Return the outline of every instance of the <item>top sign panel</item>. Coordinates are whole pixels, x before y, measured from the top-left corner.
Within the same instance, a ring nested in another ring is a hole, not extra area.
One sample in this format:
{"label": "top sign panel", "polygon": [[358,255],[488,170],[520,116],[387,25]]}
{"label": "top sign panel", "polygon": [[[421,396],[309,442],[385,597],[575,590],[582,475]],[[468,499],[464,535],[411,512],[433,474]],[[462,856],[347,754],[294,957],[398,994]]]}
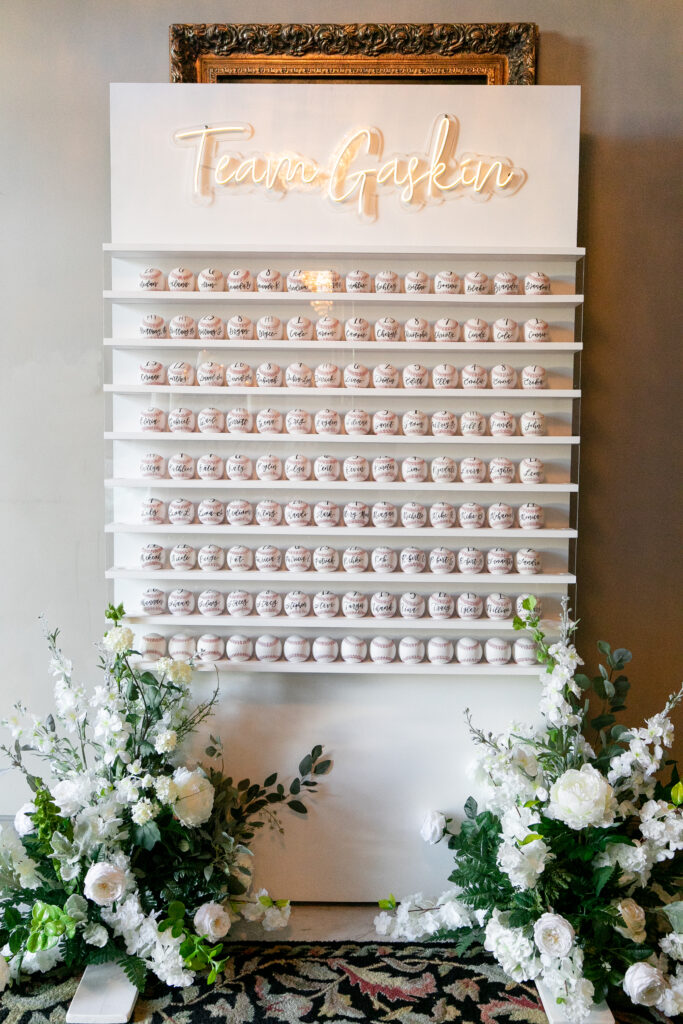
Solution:
{"label": "top sign panel", "polygon": [[447,85],[321,84],[249,84],[213,85],[111,85],[112,240],[119,243],[163,243],[315,247],[320,246],[479,246],[570,247],[576,245],[580,91],[578,87],[503,87]]}

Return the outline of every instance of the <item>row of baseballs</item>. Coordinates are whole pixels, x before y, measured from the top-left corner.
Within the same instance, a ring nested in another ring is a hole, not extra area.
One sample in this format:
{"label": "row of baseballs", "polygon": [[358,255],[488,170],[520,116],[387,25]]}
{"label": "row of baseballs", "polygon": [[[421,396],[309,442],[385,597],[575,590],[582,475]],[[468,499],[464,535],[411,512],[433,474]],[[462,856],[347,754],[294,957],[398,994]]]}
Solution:
{"label": "row of baseballs", "polygon": [[547,373],[544,367],[532,364],[523,368],[520,373],[507,364],[498,364],[489,371],[481,365],[474,363],[466,365],[459,374],[456,367],[446,363],[437,366],[431,371],[420,363],[410,364],[401,370],[389,363],[380,364],[371,370],[361,363],[351,363],[342,370],[335,364],[326,362],[313,369],[301,362],[291,363],[284,372],[277,363],[265,362],[254,369],[242,360],[225,366],[214,361],[203,361],[195,369],[187,361],[176,361],[167,366],[156,360],[148,360],[139,366],[139,384],[150,387],[167,384],[174,387],[220,387],[369,389],[421,389],[450,390],[459,387],[466,390],[523,388],[533,390],[547,388]]}
{"label": "row of baseballs", "polygon": [[225,413],[213,407],[204,409],[197,414],[185,407],[173,409],[167,414],[157,406],[140,412],[139,425],[142,432],[199,432],[242,434],[254,432],[268,434],[287,432],[294,435],[340,435],[343,431],[348,435],[398,436],[401,431],[406,436],[427,436],[431,430],[432,436],[454,436],[460,431],[462,436],[484,437],[488,430],[491,436],[513,436],[518,428],[523,436],[544,436],[547,431],[545,414],[536,410],[525,411],[518,417],[504,410],[497,410],[487,417],[478,411],[465,411],[459,417],[451,410],[439,410],[431,414],[416,409],[407,411],[400,416],[392,410],[382,409],[371,414],[365,410],[354,408],[344,413],[331,409],[321,409],[313,414],[299,407],[283,413],[273,408],[259,410],[255,416],[244,407],[234,408]]}
{"label": "row of baseballs", "polygon": [[[204,499],[196,505],[186,497],[170,500],[166,512],[170,524],[189,525],[196,520],[209,527],[224,524],[241,527],[255,524],[264,528],[284,525],[292,527],[337,527],[341,525],[352,528],[401,526],[407,529],[431,527],[491,528],[508,529],[516,524],[522,529],[541,529],[545,523],[544,509],[535,502],[525,502],[516,510],[505,502],[497,502],[486,508],[476,502],[466,502],[457,507],[445,501],[433,502],[429,508],[416,501],[405,502],[400,508],[387,501],[380,501],[370,506],[358,499],[341,506],[329,500],[322,500],[312,505],[303,499],[295,498],[283,505],[271,498],[264,499],[255,504],[239,497],[226,503],[212,497]],[[141,507],[141,522],[164,523],[164,502],[155,498],[146,498]]]}
{"label": "row of baseballs", "polygon": [[[297,482],[315,479],[322,482],[346,481],[352,483],[364,482],[393,483],[400,480],[406,483],[434,482],[447,484],[456,482],[459,473],[461,482],[468,483],[509,483],[514,482],[517,472],[521,483],[538,484],[545,481],[545,464],[535,456],[521,459],[517,467],[513,461],[503,456],[494,457],[487,463],[477,456],[464,457],[459,464],[450,456],[440,455],[430,461],[419,455],[411,455],[399,460],[390,455],[380,455],[370,460],[360,455],[353,455],[341,460],[332,455],[320,455],[313,460],[298,452],[283,459],[273,454],[259,455],[255,462],[255,477],[268,483],[285,480]],[[214,453],[208,453],[196,458],[180,451],[166,459],[157,452],[144,454],[139,465],[140,476],[153,479],[192,479],[248,481],[254,478],[254,462],[247,456],[235,454],[225,459]]]}
{"label": "row of baseballs", "polygon": [[[374,617],[383,619],[399,617],[409,619],[421,618],[427,613],[432,618],[441,620],[456,617],[468,620],[479,619],[485,612],[488,618],[495,621],[507,621],[515,611],[520,616],[523,611],[523,601],[533,595],[521,593],[514,604],[510,596],[499,593],[489,594],[485,599],[473,592],[462,593],[456,599],[452,594],[441,592],[435,593],[426,598],[422,594],[404,593],[399,597],[384,590],[370,595],[354,591],[346,592],[341,599],[335,593],[325,590],[312,596],[301,591],[291,591],[283,595],[272,590],[263,590],[254,597],[246,591],[234,591],[225,595],[214,589],[203,590],[198,596],[183,588],[174,589],[168,595],[156,588],[148,588],[141,597],[141,610],[148,615],[162,614],[167,607],[169,614],[181,616],[190,615],[197,611],[202,615],[214,617],[225,614],[242,617],[251,615],[254,610],[259,617],[287,616],[301,618],[310,616],[311,610],[316,617],[329,619],[341,615],[347,618],[363,618],[370,614]],[[541,605],[537,599],[534,613],[541,615]]]}
{"label": "row of baseballs", "polygon": [[521,548],[515,554],[501,547],[494,547],[486,553],[469,545],[456,551],[440,546],[428,552],[412,545],[398,551],[386,546],[378,546],[370,552],[354,544],[340,553],[329,545],[321,545],[313,550],[298,544],[287,548],[284,553],[272,544],[263,545],[254,550],[242,544],[233,545],[226,550],[213,543],[197,549],[185,543],[175,545],[168,552],[160,545],[152,541],[141,548],[139,562],[143,569],[162,570],[166,564],[178,571],[194,570],[197,566],[201,571],[236,571],[278,572],[283,569],[289,572],[337,572],[341,568],[345,573],[388,572],[400,571],[409,574],[428,572],[439,574],[456,572],[477,573],[508,574],[515,570],[524,576],[541,572],[541,556],[535,549]]}
{"label": "row of baseballs", "polygon": [[[231,662],[246,663],[252,660],[274,664],[278,662],[303,663],[313,658],[318,663],[332,663],[340,659],[349,664],[360,664],[368,661],[375,664],[390,664],[398,659],[405,664],[418,665],[426,659],[432,664],[445,665],[457,660],[460,664],[475,666],[484,658],[488,664],[504,666],[513,659],[517,665],[532,666],[537,664],[536,644],[528,638],[520,638],[512,644],[505,639],[494,637],[487,639],[484,644],[475,638],[461,637],[454,643],[446,637],[430,637],[426,643],[420,638],[407,636],[396,642],[388,636],[373,637],[368,643],[360,637],[346,636],[339,641],[327,636],[315,637],[312,642],[298,634],[282,638],[269,634],[261,635],[254,640],[242,635],[233,635],[225,639],[214,634],[204,634],[196,640],[185,634],[178,634],[168,640],[169,653],[177,660],[190,660],[196,656],[199,661],[214,662],[226,658]],[[142,654],[145,659],[161,658],[165,652],[165,640],[157,633],[143,637]]]}
{"label": "row of baseballs", "polygon": [[[145,291],[214,291],[271,293],[284,291],[297,292],[400,293],[428,294],[433,289],[435,293],[480,295],[489,293],[513,295],[520,293],[520,281],[517,275],[508,271],[499,272],[492,278],[480,271],[469,272],[462,278],[453,271],[441,271],[436,273],[433,280],[426,272],[418,270],[409,271],[403,277],[391,270],[378,271],[373,277],[364,270],[350,270],[344,277],[334,269],[316,270],[295,269],[284,275],[278,270],[267,268],[258,273],[255,278],[249,270],[240,268],[233,269],[225,275],[220,269],[207,267],[197,275],[187,268],[177,267],[168,272],[167,277],[159,268],[147,267],[139,274],[138,287]],[[528,295],[546,295],[551,293],[551,281],[543,271],[532,271],[523,278],[523,292]]]}
{"label": "row of baseballs", "polygon": [[344,340],[353,343],[370,341],[420,343],[424,342],[507,343],[519,342],[547,343],[551,337],[547,321],[535,317],[526,321],[521,332],[517,322],[507,317],[497,319],[492,325],[478,317],[469,319],[462,324],[450,317],[440,318],[433,325],[421,317],[410,318],[403,324],[390,315],[383,315],[371,325],[364,317],[352,317],[343,323],[327,313],[314,323],[302,314],[289,319],[285,326],[277,316],[269,314],[262,317],[254,324],[248,316],[237,314],[225,321],[214,314],[206,314],[196,322],[189,314],[178,314],[167,322],[157,312],[145,315],[139,326],[139,335],[148,338],[194,339],[242,341],[257,340],[266,342],[287,339],[294,342],[318,341],[333,342]]}

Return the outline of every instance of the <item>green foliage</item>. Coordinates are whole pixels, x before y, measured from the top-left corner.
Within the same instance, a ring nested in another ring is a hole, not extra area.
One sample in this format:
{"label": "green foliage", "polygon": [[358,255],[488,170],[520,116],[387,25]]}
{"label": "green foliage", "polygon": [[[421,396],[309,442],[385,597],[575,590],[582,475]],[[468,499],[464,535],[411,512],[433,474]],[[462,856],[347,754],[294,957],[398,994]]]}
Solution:
{"label": "green foliage", "polygon": [[33,953],[51,948],[57,944],[63,936],[73,939],[76,929],[76,921],[63,911],[62,907],[47,904],[41,901],[37,901],[33,904],[29,932],[26,941],[26,951]]}
{"label": "green foliage", "polygon": [[[220,954],[223,950],[223,943],[211,945],[207,936],[199,936],[193,932],[185,922],[185,905],[179,901],[172,901],[168,907],[168,916],[159,923],[159,931],[170,930],[172,935],[177,938],[184,935],[184,939],[179,948],[180,953],[189,968],[196,971],[208,970],[207,982],[212,985],[216,980],[218,975],[223,971],[229,957],[220,958]],[[286,901],[278,901],[277,906],[286,905]],[[273,905],[273,901],[269,900],[268,905]]]}
{"label": "green foliage", "polygon": [[109,602],[104,614],[106,619],[112,621],[115,625],[125,618],[125,614],[124,605],[122,604],[115,606]]}
{"label": "green foliage", "polygon": [[378,905],[380,909],[388,911],[391,910],[395,910],[397,906],[397,902],[395,897],[393,893],[390,893],[388,899],[382,899],[378,901]]}

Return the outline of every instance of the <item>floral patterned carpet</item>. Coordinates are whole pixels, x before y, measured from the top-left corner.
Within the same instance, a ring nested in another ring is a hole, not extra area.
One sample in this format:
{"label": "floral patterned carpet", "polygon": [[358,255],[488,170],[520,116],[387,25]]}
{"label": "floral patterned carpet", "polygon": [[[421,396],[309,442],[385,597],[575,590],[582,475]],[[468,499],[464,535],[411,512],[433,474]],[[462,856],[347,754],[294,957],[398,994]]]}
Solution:
{"label": "floral patterned carpet", "polygon": [[[178,991],[152,985],[137,1004],[133,1020],[141,1024],[306,1024],[319,1021],[328,1024],[439,1024],[455,1020],[462,1024],[495,1024],[499,1022],[547,1023],[534,985],[508,983],[499,966],[478,952],[459,957],[450,946],[397,944],[322,943],[318,944],[234,945],[222,983],[210,988],[202,984]],[[0,999],[0,1024],[62,1024],[79,979],[72,978],[56,984],[37,981],[22,990],[7,990]],[[666,1022],[660,1014],[650,1017],[612,1007],[620,1024],[639,1024],[646,1021]]]}

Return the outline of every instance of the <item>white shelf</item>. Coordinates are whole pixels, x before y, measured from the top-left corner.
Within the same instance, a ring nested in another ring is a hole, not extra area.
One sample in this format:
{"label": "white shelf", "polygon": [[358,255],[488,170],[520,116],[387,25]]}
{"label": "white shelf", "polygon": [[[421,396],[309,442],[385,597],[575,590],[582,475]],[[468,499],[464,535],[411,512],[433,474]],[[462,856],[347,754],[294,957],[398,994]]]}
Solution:
{"label": "white shelf", "polygon": [[346,350],[351,352],[362,351],[397,351],[420,352],[440,351],[449,352],[487,351],[528,352],[532,354],[540,352],[576,352],[583,350],[583,344],[571,342],[550,342],[546,343],[524,342],[507,343],[493,342],[439,342],[431,341],[418,343],[402,341],[391,342],[379,341],[356,342],[352,341],[309,341],[289,340],[273,341],[222,339],[203,339],[139,338],[103,338],[103,346],[124,349],[171,349],[223,350],[236,351],[261,349],[291,351],[317,351]]}
{"label": "white shelf", "polygon": [[547,574],[521,574],[461,573],[437,574],[428,572],[418,573],[404,573],[399,571],[388,573],[367,571],[362,573],[349,573],[342,570],[335,572],[291,572],[284,569],[272,572],[219,570],[214,571],[161,569],[157,570],[121,568],[116,567],[106,570],[106,579],[139,579],[149,581],[218,581],[229,583],[233,581],[270,582],[338,582],[347,587],[351,582],[366,581],[373,583],[401,583],[408,588],[411,583],[423,582],[432,583],[439,589],[443,583],[453,582],[460,585],[482,583],[500,585],[511,584],[524,590],[542,585],[569,585],[576,582],[575,576],[567,573]]}
{"label": "white shelf", "polygon": [[243,526],[221,525],[206,526],[202,524],[140,524],[151,526],[154,533],[166,529],[174,533],[193,532],[208,534],[232,534],[246,537],[252,534],[257,538],[267,535],[280,535],[289,537],[306,536],[311,537],[347,537],[367,536],[375,539],[389,537],[403,537],[408,543],[419,537],[449,536],[460,539],[477,537],[485,539],[506,537],[517,539],[571,539],[577,536],[577,530],[566,528],[521,529],[517,527],[498,529],[488,527],[474,528],[451,527],[444,530],[432,527],[413,528],[399,527],[347,526],[321,527],[313,525],[297,527],[285,525],[275,526],[263,526],[252,524]]}
{"label": "white shelf", "polygon": [[229,441],[231,445],[247,443],[260,443],[266,445],[285,442],[297,446],[312,441],[322,444],[375,444],[387,447],[397,444],[406,446],[439,444],[462,445],[496,444],[534,446],[539,445],[578,445],[581,437],[569,435],[533,436],[503,435],[499,436],[421,435],[351,435],[268,433],[231,433],[148,431],[105,431],[104,440],[122,441],[127,440],[175,442],[192,441],[212,442],[219,441]]}
{"label": "white shelf", "polygon": [[574,308],[583,304],[583,295],[572,293],[535,296],[527,295],[457,295],[405,293],[288,292],[217,292],[177,291],[105,290],[102,295],[105,300],[144,304],[236,305],[264,303],[269,305],[318,302],[352,305],[380,305],[387,306],[416,304],[438,307],[461,306],[465,307],[518,308],[546,307],[551,308]]}
{"label": "white shelf", "polygon": [[215,244],[139,243],[109,242],[103,244],[103,251],[119,257],[162,256],[169,254],[215,256],[288,256],[300,260],[303,255],[315,258],[324,256],[353,257],[379,257],[387,255],[406,256],[483,257],[551,258],[575,262],[585,255],[585,249],[580,247],[543,248],[535,247],[487,247],[435,246],[429,247],[408,245],[364,246],[328,246],[322,245],[310,250],[293,247],[289,245],[264,246],[247,244],[219,246]]}
{"label": "white shelf", "polygon": [[[455,617],[448,619],[436,619],[428,617],[410,619],[401,617],[379,618],[368,616],[361,618],[347,618],[342,615],[326,618],[312,615],[307,617],[290,617],[284,614],[270,617],[263,617],[255,614],[247,617],[224,615],[211,617],[198,614],[181,616],[137,613],[125,617],[128,624],[151,626],[195,626],[204,631],[208,628],[224,627],[233,631],[241,629],[257,629],[260,633],[272,629],[294,631],[313,629],[327,633],[331,629],[342,629],[346,632],[383,630],[388,629],[399,630],[403,633],[426,632],[437,630],[448,630],[467,634],[471,632],[514,632],[513,619],[493,620],[486,618],[467,620]],[[544,631],[556,632],[559,626],[558,620],[543,620]]]}
{"label": "white shelf", "polygon": [[[252,660],[240,663],[223,660],[215,662],[197,662],[194,667],[198,671],[205,671],[289,674],[309,674],[314,673],[322,677],[332,674],[411,675],[415,673],[452,676],[465,676],[472,679],[484,676],[524,676],[532,678],[538,678],[541,667],[537,665],[528,667],[512,664],[501,666],[482,664],[471,666],[463,665],[453,662],[446,665],[435,665],[426,661],[415,665],[409,665],[396,661],[389,664],[379,664],[368,660],[359,664],[351,664],[338,661],[330,663],[310,661],[299,663],[292,663],[284,661],[269,663]],[[137,664],[143,668],[154,668],[156,661],[147,662],[140,660]]]}
{"label": "white shelf", "polygon": [[220,491],[225,490],[239,492],[251,490],[272,492],[277,490],[302,492],[343,491],[359,490],[374,492],[426,491],[432,493],[447,493],[455,496],[466,493],[549,494],[578,492],[578,485],[574,483],[539,484],[505,483],[458,483],[410,482],[380,483],[373,481],[358,482],[342,481],[327,482],[315,480],[301,481],[269,481],[254,479],[245,481],[193,479],[188,480],[178,479],[136,477],[105,479],[105,487],[160,488]]}
{"label": "white shelf", "polygon": [[148,385],[134,384],[104,384],[103,389],[105,393],[126,394],[162,394],[246,396],[281,397],[285,396],[302,397],[363,397],[369,395],[377,399],[398,397],[434,400],[441,400],[455,397],[488,400],[524,399],[533,402],[551,399],[575,399],[581,396],[580,390],[570,389],[467,389],[399,388],[385,389],[367,388],[259,387]]}

